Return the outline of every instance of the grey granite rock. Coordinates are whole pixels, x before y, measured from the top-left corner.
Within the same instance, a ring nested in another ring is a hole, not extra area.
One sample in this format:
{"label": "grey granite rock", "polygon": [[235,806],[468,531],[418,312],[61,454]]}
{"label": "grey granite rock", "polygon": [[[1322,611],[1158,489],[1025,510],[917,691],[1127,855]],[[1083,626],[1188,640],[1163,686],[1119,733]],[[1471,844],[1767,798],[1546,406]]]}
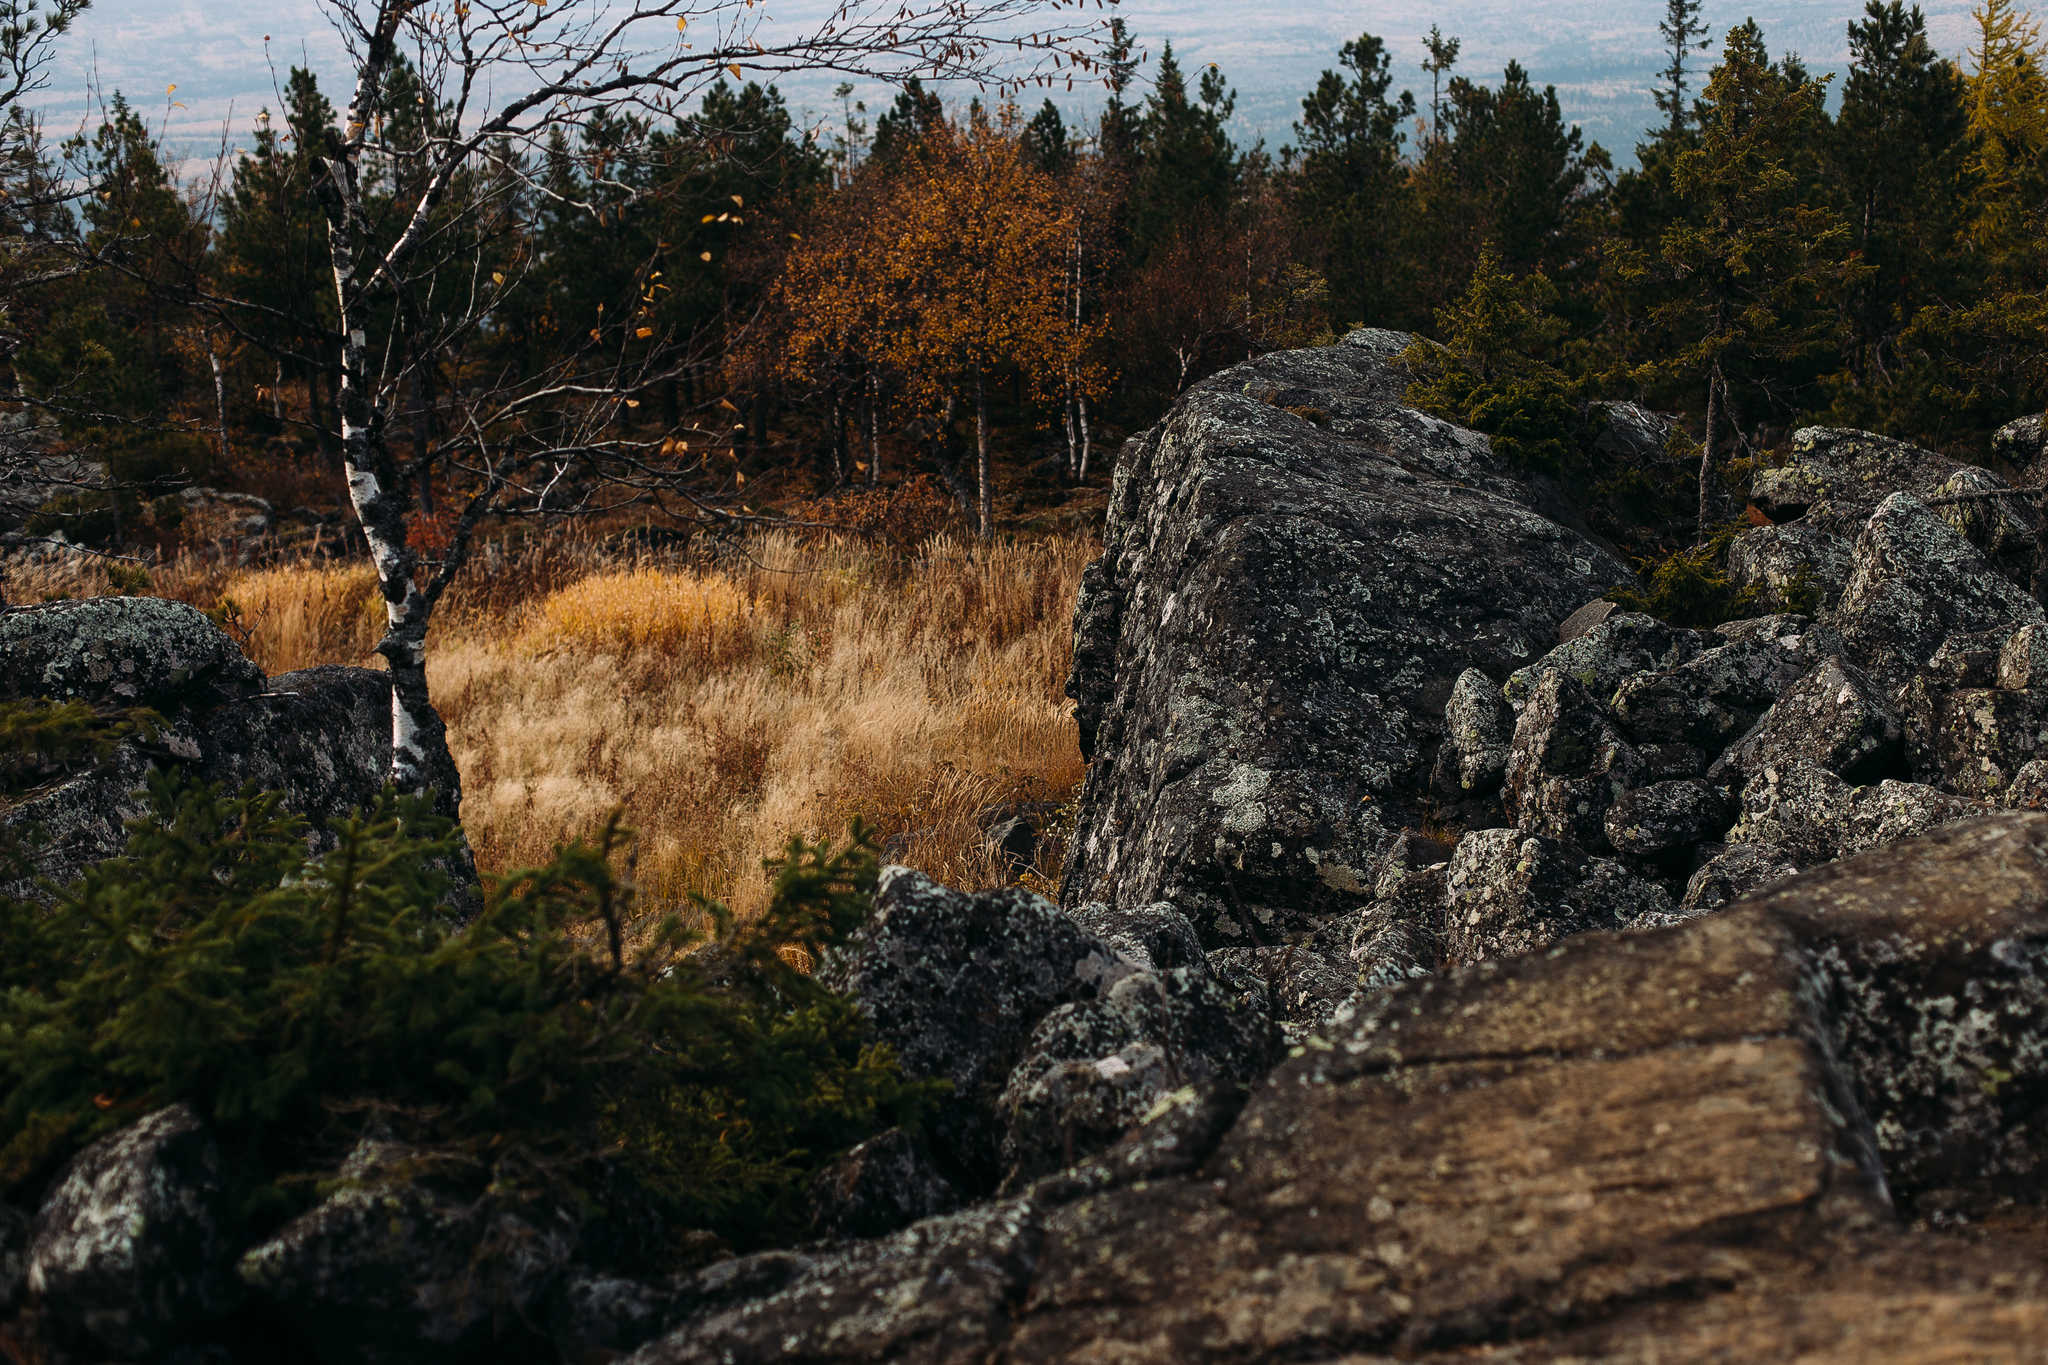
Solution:
{"label": "grey granite rock", "polygon": [[[1406,337],[1360,331],[1336,346],[1260,357],[1194,385],[1157,426],[1125,444],[1108,513],[1103,561],[1083,580],[1071,688],[1090,765],[1062,889],[1065,905],[1171,902],[1195,924],[1208,948],[1273,946],[1368,901],[1385,843],[1428,775],[1450,689],[1467,668],[1501,678],[1542,654],[1569,612],[1633,575],[1582,529],[1561,489],[1494,460],[1485,437],[1420,413],[1402,401],[1411,377],[1395,360]],[[1287,407],[1312,406],[1327,414],[1326,427],[1301,421]]]}
{"label": "grey granite rock", "polygon": [[190,1105],[180,1104],[155,1112],[101,1139],[78,1154],[57,1177],[37,1213],[26,1267],[27,1290],[64,1336],[83,1346],[121,1359],[148,1356],[235,1308],[243,1293],[234,1271],[243,1238],[229,1200],[227,1166],[205,1122]]}
{"label": "grey granite rock", "polygon": [[1900,718],[1870,677],[1837,656],[1821,661],[1783,693],[1748,733],[1710,770],[1709,779],[1737,787],[1767,767],[1804,759],[1852,783],[1873,781],[1894,770],[1902,760],[1903,732]]}
{"label": "grey granite rock", "polygon": [[1623,793],[1606,812],[1606,832],[1610,845],[1619,852],[1642,856],[1658,855],[1691,847],[1719,836],[1732,824],[1739,808],[1724,790],[1698,777],[1652,784]]}
{"label": "grey granite rock", "polygon": [[933,1150],[968,1199],[991,1192],[1002,1179],[1000,1097],[1038,1022],[1062,1005],[1092,999],[1140,968],[1043,898],[1018,886],[971,895],[950,890],[907,868],[883,869],[872,914],[845,949],[828,958],[820,979],[851,996],[911,1077],[947,1079],[954,1086],[925,1124]]}
{"label": "grey granite rock", "polygon": [[893,1128],[854,1147],[820,1170],[806,1191],[810,1226],[815,1235],[829,1239],[868,1238],[886,1235],[919,1220],[952,1211],[964,1201],[940,1167],[923,1135]]}
{"label": "grey granite rock", "polygon": [[1518,828],[1595,851],[1607,850],[1606,812],[1621,794],[1642,781],[1642,759],[1620,730],[1612,714],[1597,698],[1564,672],[1544,673],[1521,711],[1507,765],[1503,806]]}
{"label": "grey granite rock", "polygon": [[1496,828],[1467,834],[1458,844],[1448,867],[1444,950],[1450,963],[1465,964],[1515,957],[1542,950],[1563,939],[1592,931],[1619,929],[1649,915],[1672,910],[1669,896],[1658,884],[1642,879],[1620,862],[1593,856],[1561,840]]}

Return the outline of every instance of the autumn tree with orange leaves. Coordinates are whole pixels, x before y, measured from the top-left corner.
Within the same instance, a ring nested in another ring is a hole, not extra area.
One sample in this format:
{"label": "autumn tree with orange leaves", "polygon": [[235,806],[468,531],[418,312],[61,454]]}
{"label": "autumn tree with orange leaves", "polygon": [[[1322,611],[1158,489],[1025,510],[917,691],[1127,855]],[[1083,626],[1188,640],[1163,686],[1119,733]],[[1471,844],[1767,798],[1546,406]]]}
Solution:
{"label": "autumn tree with orange leaves", "polygon": [[1015,107],[1005,106],[992,120],[977,109],[925,131],[909,153],[878,169],[791,256],[778,290],[789,328],[784,347],[783,371],[818,383],[848,385],[873,366],[891,370],[910,404],[927,413],[947,411],[964,399],[974,407],[976,442],[975,521],[984,540],[993,534],[991,433],[987,385],[991,372],[1014,364],[1037,399],[1062,400],[1073,390],[1093,397],[1106,389],[1106,374],[1088,358],[1102,326],[1071,307],[1074,278],[1069,262],[1078,226],[1073,196],[1058,178],[1036,167],[1022,144],[1022,128]]}

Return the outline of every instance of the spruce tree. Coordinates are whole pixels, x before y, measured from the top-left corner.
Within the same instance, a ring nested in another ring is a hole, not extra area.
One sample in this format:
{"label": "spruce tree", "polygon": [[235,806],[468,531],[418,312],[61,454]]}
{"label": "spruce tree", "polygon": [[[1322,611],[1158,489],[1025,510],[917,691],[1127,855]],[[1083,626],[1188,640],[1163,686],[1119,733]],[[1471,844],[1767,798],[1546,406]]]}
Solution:
{"label": "spruce tree", "polygon": [[1163,49],[1154,86],[1139,129],[1140,158],[1132,183],[1129,208],[1134,258],[1140,261],[1169,237],[1206,219],[1220,220],[1229,208],[1236,181],[1236,151],[1224,127],[1234,108],[1234,92],[1228,91],[1218,67],[1206,67],[1192,95],[1169,42]]}
{"label": "spruce tree", "polygon": [[1689,52],[1708,50],[1708,25],[1700,15],[1704,0],[1667,0],[1666,14],[1657,27],[1669,47],[1671,63],[1656,74],[1666,84],[1655,92],[1656,107],[1670,119],[1664,135],[1675,139],[1684,133],[1690,113],[1686,100],[1688,85],[1686,64]]}
{"label": "spruce tree", "polygon": [[1342,318],[1396,326],[1402,319],[1396,311],[1402,293],[1394,260],[1403,212],[1402,152],[1406,128],[1416,116],[1415,99],[1407,90],[1391,100],[1391,60],[1382,39],[1368,33],[1342,46],[1339,70],[1324,70],[1314,91],[1303,100],[1301,118],[1294,126],[1299,164],[1294,207],[1303,224],[1322,238],[1335,309]]}

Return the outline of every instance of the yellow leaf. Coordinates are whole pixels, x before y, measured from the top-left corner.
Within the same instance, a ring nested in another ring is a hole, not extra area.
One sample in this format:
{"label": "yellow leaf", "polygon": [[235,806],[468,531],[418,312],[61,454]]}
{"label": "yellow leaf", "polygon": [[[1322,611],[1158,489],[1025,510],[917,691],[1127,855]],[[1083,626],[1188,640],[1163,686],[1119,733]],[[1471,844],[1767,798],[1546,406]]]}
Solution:
{"label": "yellow leaf", "polygon": [[802,239],[801,235],[792,231],[789,235],[790,239],[794,241],[801,241]]}
{"label": "yellow leaf", "polygon": [[720,402],[720,406],[729,411],[737,412],[738,408],[727,399],[721,397]]}
{"label": "yellow leaf", "polygon": [[743,472],[735,471],[735,477],[737,486],[743,489],[746,483],[746,477]]}
{"label": "yellow leaf", "polygon": [[594,328],[590,332],[590,336],[593,341],[597,341],[601,339],[600,332],[598,329]]}
{"label": "yellow leaf", "polygon": [[176,84],[167,85],[167,96],[175,92],[177,88]]}
{"label": "yellow leaf", "polygon": [[502,285],[504,282],[504,275],[500,272],[493,272],[492,279],[494,284]]}
{"label": "yellow leaf", "polygon": [[728,69],[736,80],[742,80],[743,76],[740,68],[734,63],[728,63]]}
{"label": "yellow leaf", "polygon": [[641,327],[636,330],[636,337],[640,339],[645,339],[653,336],[653,329],[650,327]]}
{"label": "yellow leaf", "polygon": [[679,16],[677,20],[677,29],[678,33],[687,31],[688,21],[687,17]]}
{"label": "yellow leaf", "polygon": [[707,223],[715,221],[715,215],[705,214],[701,220],[702,222]]}
{"label": "yellow leaf", "polygon": [[700,259],[705,262],[708,262],[712,260],[712,253],[709,251],[700,252]]}
{"label": "yellow leaf", "polygon": [[626,406],[629,408],[637,408],[641,405],[640,400],[634,399],[626,399]]}
{"label": "yellow leaf", "polygon": [[729,197],[736,207],[743,207],[743,197],[737,193]]}

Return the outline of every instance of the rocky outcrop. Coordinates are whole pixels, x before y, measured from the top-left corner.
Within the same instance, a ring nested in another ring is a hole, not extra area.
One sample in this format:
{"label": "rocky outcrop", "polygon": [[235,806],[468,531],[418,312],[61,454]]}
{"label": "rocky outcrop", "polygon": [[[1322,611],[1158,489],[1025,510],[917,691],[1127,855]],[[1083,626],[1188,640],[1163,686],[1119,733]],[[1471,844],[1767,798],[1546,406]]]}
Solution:
{"label": "rocky outcrop", "polygon": [[1340,1015],[1258,1085],[1240,1113],[1190,1092],[1096,1160],[1037,1182],[1010,1200],[924,1223],[885,1240],[822,1250],[757,1296],[692,1313],[628,1358],[636,1365],[787,1360],[1234,1362],[1449,1357],[1494,1344],[1523,1358],[1686,1361],[1773,1358],[1793,1339],[1813,1358],[1917,1362],[1922,1340],[1974,1358],[2020,1359],[2048,1319],[2037,1219],[1996,1221],[1968,1238],[1915,1228],[2042,1198],[2048,1149],[2033,1096],[2048,1078],[2048,816],[1990,816],[1800,875],[1718,913],[1650,933],[1583,935],[1540,953],[1389,987]]}
{"label": "rocky outcrop", "polygon": [[1061,1006],[1094,999],[1141,969],[1036,894],[1017,886],[970,896],[943,887],[905,867],[884,869],[872,915],[849,945],[826,963],[821,979],[852,997],[911,1076],[947,1080],[952,1088],[926,1123],[928,1137],[943,1173],[966,1196],[992,1192],[1002,1180],[1003,1092],[1038,1023]]}
{"label": "rocky outcrop", "polygon": [[1169,1094],[1189,1085],[1246,1085],[1263,1077],[1277,1056],[1280,1036],[1261,993],[1236,993],[1204,969],[1175,968],[1126,976],[1097,999],[1060,1006],[1037,1025],[1003,1092],[1005,1187],[1012,1190],[1114,1144]]}
{"label": "rocky outcrop", "polygon": [[[189,604],[151,598],[120,597],[66,601],[0,611],[0,700],[35,698],[86,702],[104,710],[145,707],[158,714],[160,723],[118,744],[106,759],[77,764],[0,809],[0,825],[13,831],[39,830],[28,849],[36,872],[62,884],[125,845],[125,822],[144,812],[141,793],[152,769],[175,767],[234,792],[247,783],[284,794],[286,807],[307,818],[309,846],[320,853],[335,843],[327,822],[365,807],[383,790],[390,772],[392,731],[388,674],[363,668],[320,667],[266,679],[221,630]],[[460,792],[441,793],[443,810],[453,815]],[[23,883],[13,893],[33,893]]]}
{"label": "rocky outcrop", "polygon": [[226,1316],[243,1296],[233,1265],[242,1240],[228,1199],[226,1164],[203,1120],[189,1104],[159,1111],[88,1146],[59,1174],[38,1212],[26,1258],[26,1288],[54,1323],[58,1335],[87,1350],[130,1359],[152,1356],[196,1328]]}
{"label": "rocky outcrop", "polygon": [[[1483,437],[1423,415],[1400,401],[1410,377],[1393,359],[1407,337],[1368,330],[1336,346],[1254,359],[1195,386],[1159,426],[1131,440],[1118,462],[1103,558],[1083,581],[1072,682],[1089,770],[1064,881],[1066,905],[1170,902],[1192,921],[1209,948],[1272,946],[1369,901],[1386,845],[1402,820],[1379,810],[1425,783],[1441,735],[1444,700],[1468,667],[1500,679],[1543,653],[1570,612],[1631,575],[1615,555],[1578,529],[1561,493],[1494,460]],[[1305,406],[1326,415],[1317,425],[1289,410]]]}
{"label": "rocky outcrop", "polygon": [[478,1196],[441,1177],[422,1157],[394,1142],[373,1136],[361,1141],[339,1170],[340,1189],[242,1256],[237,1273],[266,1306],[308,1341],[321,1343],[321,1358],[339,1365],[401,1365],[488,1359],[515,1349],[528,1324],[543,1319],[547,1295],[558,1285],[576,1248],[581,1219],[569,1208],[521,1203],[487,1192]]}

